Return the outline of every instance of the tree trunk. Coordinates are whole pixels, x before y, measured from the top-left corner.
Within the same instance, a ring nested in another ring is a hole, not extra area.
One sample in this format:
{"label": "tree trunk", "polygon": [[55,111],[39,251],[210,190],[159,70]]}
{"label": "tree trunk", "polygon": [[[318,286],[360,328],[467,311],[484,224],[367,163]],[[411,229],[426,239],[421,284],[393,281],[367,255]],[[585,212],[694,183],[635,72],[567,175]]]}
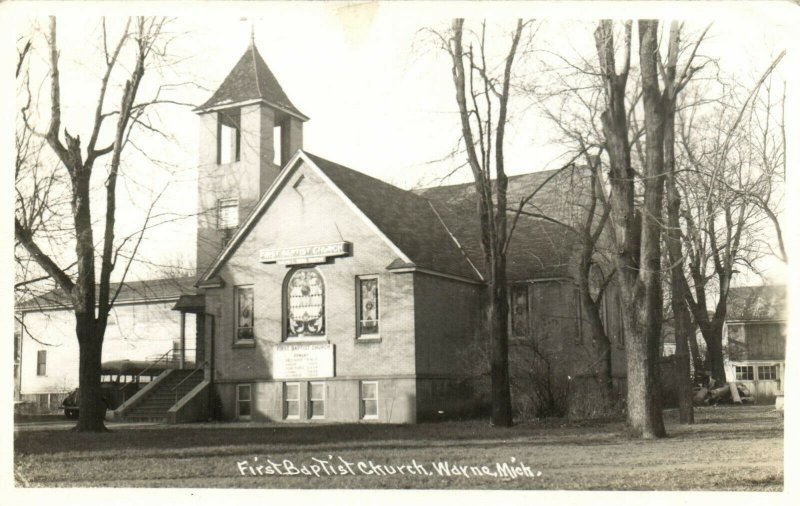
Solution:
{"label": "tree trunk", "polygon": [[681,200],[676,181],[674,148],[675,144],[675,77],[675,62],[677,58],[678,33],[673,24],[670,42],[670,63],[667,71],[670,95],[666,104],[664,134],[664,160],[667,173],[666,185],[667,191],[667,220],[668,224],[666,239],[670,265],[671,305],[674,317],[674,327],[676,346],[675,360],[676,362],[677,392],[680,422],[684,424],[694,424],[692,381],[690,370],[689,337],[693,330],[691,315],[686,299],[691,296],[685,276],[680,217]]}
{"label": "tree trunk", "polygon": [[101,432],[107,430],[104,424],[104,419],[106,411],[106,406],[102,391],[101,384],[102,339],[97,338],[94,320],[91,316],[84,313],[76,313],[76,332],[79,339],[79,382],[80,388],[79,419],[74,431]]}
{"label": "tree trunk", "polygon": [[676,354],[675,352],[677,384],[677,391],[680,423],[687,424],[694,424],[693,404],[692,400],[693,394],[689,352],[689,336],[693,331],[691,316],[684,300],[679,296],[675,295],[676,283],[672,280],[672,299],[671,303],[674,316],[675,324]]}
{"label": "tree trunk", "polygon": [[625,312],[623,318],[626,335],[631,336],[626,341],[627,377],[628,384],[627,407],[627,419],[629,428],[633,435],[646,439],[664,437],[666,433],[663,422],[661,402],[660,385],[657,368],[659,355],[652,353],[652,348],[644,337],[648,334],[645,323],[648,313],[645,306],[637,310]]}
{"label": "tree trunk", "polygon": [[724,353],[722,341],[722,326],[712,322],[704,327],[706,328],[701,328],[702,334],[707,346],[706,368],[710,371],[717,385],[727,383],[724,362]]}
{"label": "tree trunk", "polygon": [[509,311],[505,278],[505,268],[497,269],[495,281],[489,285],[490,300],[489,317],[491,352],[492,423],[495,426],[508,427],[513,425],[512,411],[509,381],[508,344],[508,321]]}
{"label": "tree trunk", "polygon": [[611,343],[601,319],[598,304],[592,297],[589,291],[588,279],[580,278],[580,295],[582,304],[585,309],[588,322],[590,327],[595,348],[596,357],[595,376],[601,388],[601,393],[603,397],[603,405],[606,411],[611,410],[613,399],[613,392]]}

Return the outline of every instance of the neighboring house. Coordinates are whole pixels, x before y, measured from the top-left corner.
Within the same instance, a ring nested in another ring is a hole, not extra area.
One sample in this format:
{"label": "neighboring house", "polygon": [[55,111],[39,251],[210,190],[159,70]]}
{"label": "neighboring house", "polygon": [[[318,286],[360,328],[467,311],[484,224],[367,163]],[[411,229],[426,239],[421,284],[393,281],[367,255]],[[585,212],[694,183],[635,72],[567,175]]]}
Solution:
{"label": "neighboring house", "polygon": [[728,307],[723,338],[727,348],[726,359],[726,374],[728,378],[745,384],[750,390],[756,402],[771,403],[775,401],[775,396],[783,394],[784,382],[787,313],[786,304],[786,288],[783,284],[771,286],[750,286],[729,288]]}
{"label": "neighboring house", "polygon": [[[75,331],[74,313],[68,298],[62,290],[55,290],[24,302],[16,308],[21,339],[19,348],[20,358],[19,383],[20,400],[36,405],[40,410],[54,409],[66,393],[78,386],[79,349]],[[181,295],[193,292],[194,277],[130,282],[125,283],[110,314],[103,347],[103,361],[122,360],[154,360],[173,349],[180,341],[180,315],[171,310]],[[191,343],[186,348],[195,348]]]}

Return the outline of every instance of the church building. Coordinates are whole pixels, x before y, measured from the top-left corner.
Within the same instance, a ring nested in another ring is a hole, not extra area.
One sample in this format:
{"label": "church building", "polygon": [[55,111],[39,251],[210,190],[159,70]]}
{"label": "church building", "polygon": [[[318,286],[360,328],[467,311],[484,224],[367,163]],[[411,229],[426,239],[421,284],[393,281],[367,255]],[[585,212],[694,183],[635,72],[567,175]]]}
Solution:
{"label": "church building", "polygon": [[[208,419],[302,422],[359,422],[412,423],[423,420],[474,415],[488,404],[482,342],[482,299],[486,296],[474,188],[468,184],[408,191],[308,152],[303,145],[303,124],[309,120],[288,97],[252,42],[211,98],[196,110],[199,120],[197,294],[182,296],[174,309],[196,316],[196,370],[163,375],[115,412],[117,418],[144,419],[155,413],[142,408],[162,384],[174,391],[185,383],[185,392],[164,417],[172,422]],[[583,372],[596,360],[571,273],[577,248],[573,236],[563,226],[521,215],[508,253],[513,341],[539,343],[541,352],[551,354],[564,376]],[[509,202],[518,202],[526,192],[544,183],[562,191],[543,192],[540,209],[565,213],[565,193],[575,192],[575,184],[548,171],[510,177]],[[613,333],[615,373],[624,375],[623,336]],[[604,314],[611,328],[618,328],[619,314],[609,309]]]}

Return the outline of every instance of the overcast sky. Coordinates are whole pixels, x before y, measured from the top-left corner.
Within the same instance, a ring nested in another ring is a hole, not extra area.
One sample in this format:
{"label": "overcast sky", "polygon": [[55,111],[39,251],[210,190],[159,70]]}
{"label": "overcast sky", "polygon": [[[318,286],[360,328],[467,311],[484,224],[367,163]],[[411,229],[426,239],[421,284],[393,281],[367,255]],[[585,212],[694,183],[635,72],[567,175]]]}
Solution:
{"label": "overcast sky", "polygon": [[[462,160],[442,160],[455,146],[460,135],[448,59],[420,29],[445,29],[455,13],[489,17],[494,26],[508,26],[515,16],[546,18],[534,41],[537,49],[570,53],[593,51],[591,18],[602,16],[632,16],[631,7],[617,6],[602,9],[596,4],[578,6],[532,3],[515,5],[414,3],[376,4],[247,2],[238,6],[182,3],[177,6],[161,6],[163,13],[180,16],[171,28],[178,36],[171,49],[181,61],[171,70],[173,82],[189,81],[193,84],[177,88],[183,101],[202,104],[244,52],[253,30],[257,47],[295,106],[311,118],[304,126],[304,147],[311,152],[406,188],[434,184]],[[777,53],[789,44],[797,25],[778,11],[748,3],[677,10],[659,2],[641,14],[687,17],[695,29],[712,20],[715,24],[702,52],[718,57],[724,69],[751,78],[761,73]],[[197,148],[197,118],[189,107],[174,107],[162,116],[164,128],[176,137],[173,146],[158,145],[159,158],[170,162],[170,170],[154,169],[146,176],[156,189],[166,188],[159,208],[190,215],[196,204],[194,172]],[[86,116],[86,84],[95,70],[83,58],[99,33],[97,23],[74,5],[57,5],[62,60],[71,73],[64,76],[64,95],[72,101],[64,123]],[[566,148],[553,144],[552,131],[534,109],[517,101],[518,114],[507,138],[507,167],[511,174],[557,167]],[[151,231],[143,247],[143,255],[157,263],[169,263],[181,258],[194,261],[194,223],[191,219]],[[147,199],[133,185],[123,189],[121,216],[124,226],[137,227]],[[31,9],[15,18],[18,36],[29,32]],[[470,175],[465,170],[452,177],[453,182],[467,181]],[[43,65],[45,54],[41,38],[36,56]],[[137,269],[136,277],[147,277],[152,271]],[[783,275],[768,262],[771,274]],[[137,170],[148,163],[139,159]],[[497,41],[505,50],[506,40]]]}

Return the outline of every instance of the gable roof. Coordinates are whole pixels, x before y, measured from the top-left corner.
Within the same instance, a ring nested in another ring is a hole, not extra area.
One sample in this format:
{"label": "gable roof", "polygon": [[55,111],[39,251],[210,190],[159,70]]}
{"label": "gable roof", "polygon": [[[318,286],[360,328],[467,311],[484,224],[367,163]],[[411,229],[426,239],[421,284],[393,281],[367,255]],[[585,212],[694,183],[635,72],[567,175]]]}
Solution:
{"label": "gable roof", "polygon": [[[479,282],[485,279],[474,185],[470,183],[408,191],[318,156],[298,150],[201,278],[199,284],[206,284],[216,276],[221,267],[251,230],[293,169],[303,160],[315,171],[380,235],[399,256],[388,266],[388,270],[419,269]],[[545,171],[509,177],[508,206],[513,209],[533,191],[541,186],[542,190],[523,208],[528,213],[541,213],[557,221],[553,222],[526,213],[520,216],[509,247],[507,261],[509,281],[572,276],[573,256],[578,240],[573,231],[561,223],[572,224],[585,209],[580,205],[587,186],[582,179],[585,173],[573,171]]]}
{"label": "gable roof", "polygon": [[319,175],[336,192],[382,237],[399,257],[386,268],[392,269],[419,268],[467,279],[473,281],[480,281],[480,275],[428,201],[420,196],[302,150],[298,150],[236,231],[228,243],[198,281],[199,287],[207,283],[216,276],[220,268],[241,243],[280,190],[284,181],[293,170],[302,161]]}
{"label": "gable roof", "polygon": [[[580,204],[588,186],[581,180],[586,176],[579,171],[567,170],[548,170],[508,177],[507,199],[509,211],[509,229],[521,202],[539,187],[542,187],[525,205],[514,229],[507,253],[507,276],[510,281],[555,277],[571,277],[571,257],[578,240],[569,228],[554,222],[545,220],[533,215],[540,214],[564,224],[574,225],[583,209]],[[430,200],[476,266],[483,270],[480,224],[477,209],[477,198],[474,183],[466,183],[457,185],[441,186],[416,190],[418,194]]]}
{"label": "gable roof", "polygon": [[[416,267],[472,279],[478,279],[477,271],[433,206],[428,200],[410,191],[404,190],[375,178],[311,154],[306,154],[326,176],[407,256]],[[394,267],[403,267],[396,263]]]}
{"label": "gable roof", "polygon": [[255,46],[252,42],[248,48],[211,97],[197,109],[202,110],[256,100],[262,100],[304,121],[309,118],[301,113],[291,102],[274,75],[268,67]]}
{"label": "gable roof", "polygon": [[[176,300],[182,295],[195,293],[194,284],[196,278],[191,276],[138,281],[125,281],[115,303],[120,304],[144,301],[169,300]],[[51,291],[23,302],[16,309],[20,311],[36,311],[44,309],[68,309],[72,308],[72,302],[68,294],[58,287],[57,289]],[[120,283],[112,283],[110,287],[112,297]]]}
{"label": "gable roof", "polygon": [[755,286],[730,287],[728,295],[726,320],[731,321],[770,321],[786,319],[786,285],[763,285]]}

